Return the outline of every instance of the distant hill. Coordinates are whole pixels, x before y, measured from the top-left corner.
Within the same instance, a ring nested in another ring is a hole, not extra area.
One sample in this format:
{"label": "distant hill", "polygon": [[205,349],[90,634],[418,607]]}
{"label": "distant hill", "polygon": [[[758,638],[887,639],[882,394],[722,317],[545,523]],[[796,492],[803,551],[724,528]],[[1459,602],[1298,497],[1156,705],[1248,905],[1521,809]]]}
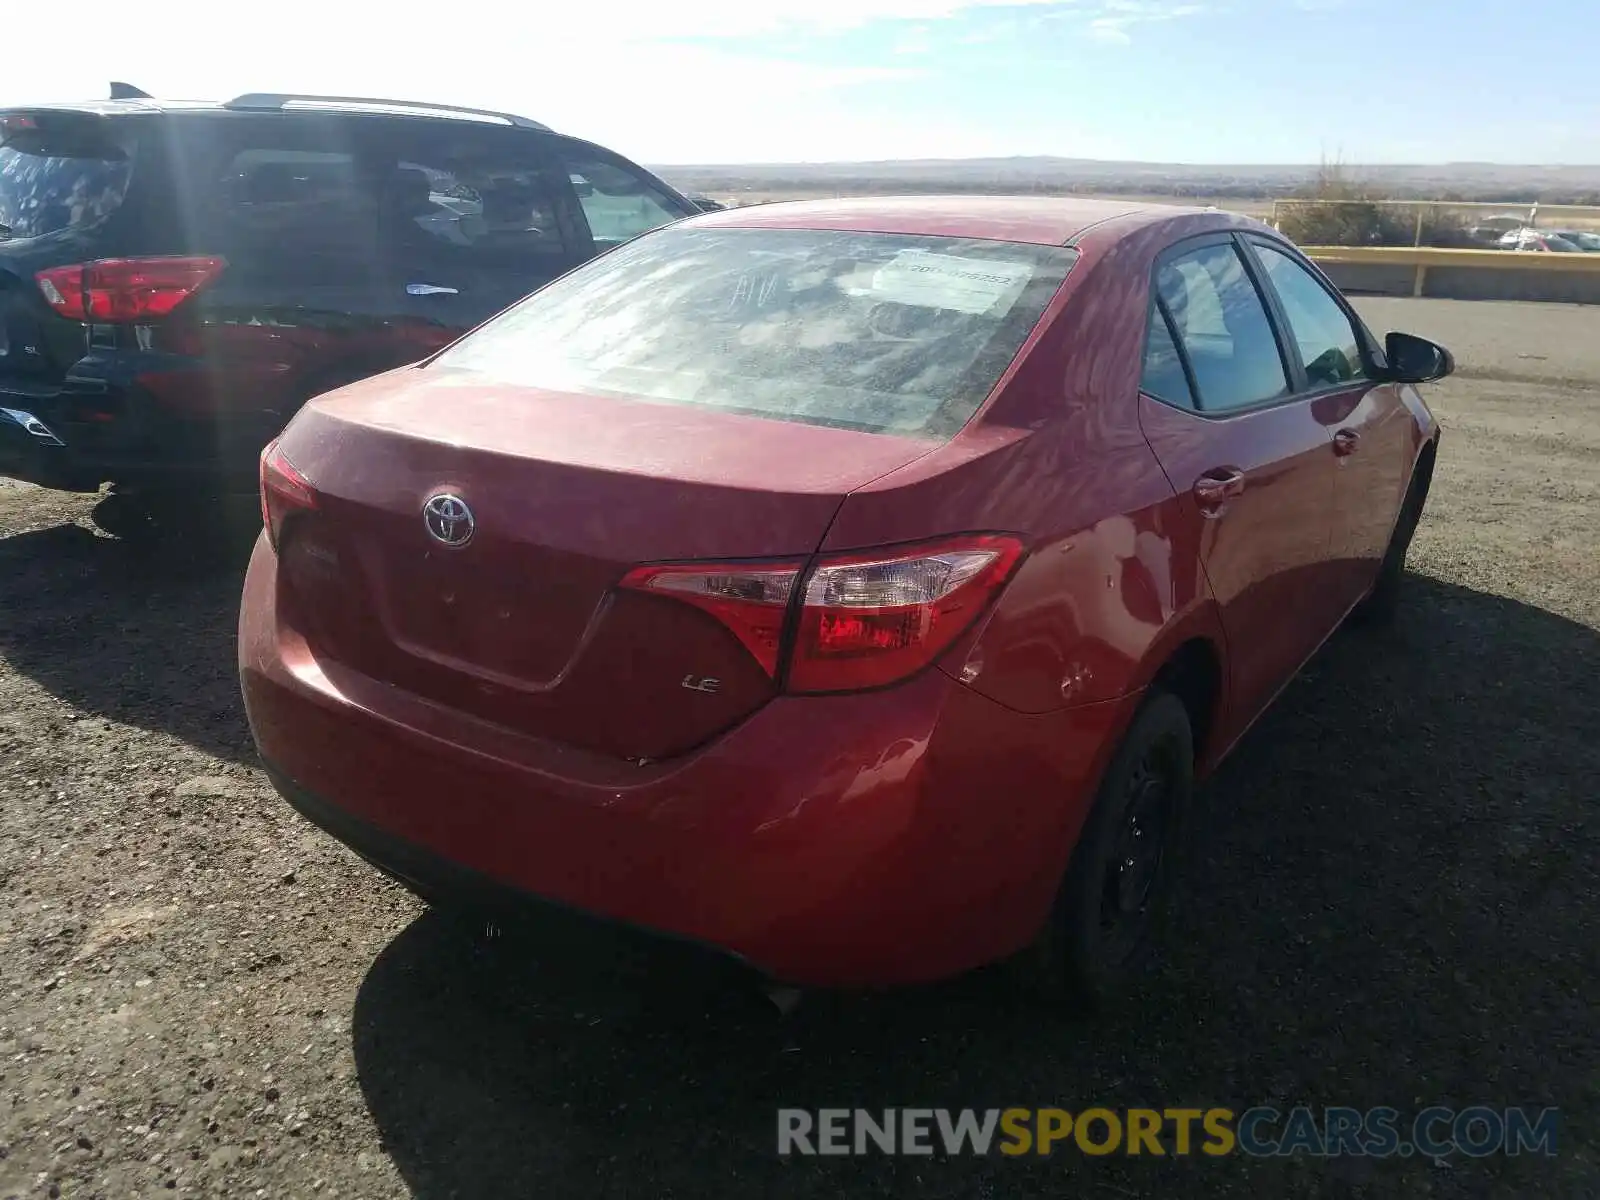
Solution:
{"label": "distant hill", "polygon": [[[671,165],[654,168],[673,185],[705,192],[846,190],[871,193],[913,190],[996,191],[1077,191],[1182,196],[1271,198],[1296,194],[1308,186],[1320,170],[1316,165],[1290,164],[1195,165],[1032,156],[998,158],[886,160],[869,162]],[[1600,203],[1600,167],[1452,163],[1444,164],[1341,166],[1343,176],[1399,198],[1482,200],[1494,202]]]}

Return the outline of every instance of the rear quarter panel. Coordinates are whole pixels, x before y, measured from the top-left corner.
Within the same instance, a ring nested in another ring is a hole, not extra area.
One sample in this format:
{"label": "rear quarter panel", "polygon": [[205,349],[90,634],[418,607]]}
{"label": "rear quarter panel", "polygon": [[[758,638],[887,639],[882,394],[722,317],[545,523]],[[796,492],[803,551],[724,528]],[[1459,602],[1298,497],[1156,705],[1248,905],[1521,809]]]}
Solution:
{"label": "rear quarter panel", "polygon": [[1132,218],[1110,222],[1080,239],[1083,254],[1031,342],[966,430],[941,449],[852,493],[841,507],[823,549],[846,550],[966,530],[1012,531],[1024,535],[1030,554],[988,617],[940,660],[942,669],[967,679],[973,688],[1017,712],[1036,714],[1123,697],[1146,686],[1179,644],[1202,637],[1222,651],[1220,626],[1188,524],[1178,519],[1180,503],[1139,426],[1138,395],[1150,271],[1158,251],[1179,237],[1248,222],[1222,214],[1194,214],[1154,222]]}

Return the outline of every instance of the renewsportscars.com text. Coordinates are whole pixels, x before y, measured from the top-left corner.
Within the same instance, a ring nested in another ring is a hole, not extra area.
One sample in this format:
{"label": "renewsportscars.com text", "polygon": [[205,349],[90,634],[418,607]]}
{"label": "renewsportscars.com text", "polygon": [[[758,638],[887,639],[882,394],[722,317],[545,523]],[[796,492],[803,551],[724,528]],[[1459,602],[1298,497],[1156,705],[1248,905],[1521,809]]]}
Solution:
{"label": "renewsportscars.com text", "polygon": [[1559,1110],[1477,1105],[1458,1109],[1431,1105],[1406,1118],[1397,1108],[1297,1107],[1285,1111],[1260,1105],[1239,1111],[1228,1108],[1087,1108],[1075,1112],[1064,1108],[948,1109],[779,1109],[777,1116],[778,1155],[968,1155],[1047,1156],[1062,1150],[1089,1155],[1309,1157],[1358,1156],[1371,1157],[1529,1155],[1555,1156]]}

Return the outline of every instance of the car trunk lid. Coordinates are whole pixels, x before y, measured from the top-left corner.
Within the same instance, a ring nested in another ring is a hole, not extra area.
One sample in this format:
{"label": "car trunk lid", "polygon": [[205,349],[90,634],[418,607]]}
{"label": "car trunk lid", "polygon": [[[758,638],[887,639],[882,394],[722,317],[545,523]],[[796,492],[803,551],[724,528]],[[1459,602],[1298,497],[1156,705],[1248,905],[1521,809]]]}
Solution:
{"label": "car trunk lid", "polygon": [[[737,722],[773,695],[773,680],[734,634],[705,612],[671,599],[616,589],[624,574],[642,562],[709,560],[803,562],[817,548],[845,494],[932,449],[929,441],[815,426],[682,406],[484,383],[478,374],[436,368],[405,368],[327,396],[308,407],[285,433],[280,450],[316,490],[317,513],[284,529],[283,573],[311,642],[328,657],[441,703],[530,734],[628,758],[659,758],[682,752]],[[471,514],[471,536],[424,518],[425,505],[441,495],[455,497]]]}

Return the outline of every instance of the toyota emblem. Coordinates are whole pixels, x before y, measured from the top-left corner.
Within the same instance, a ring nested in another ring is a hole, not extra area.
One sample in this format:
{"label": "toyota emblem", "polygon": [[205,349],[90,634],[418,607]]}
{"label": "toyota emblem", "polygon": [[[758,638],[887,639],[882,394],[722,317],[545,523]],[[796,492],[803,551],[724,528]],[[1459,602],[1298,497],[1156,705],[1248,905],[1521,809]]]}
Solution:
{"label": "toyota emblem", "polygon": [[466,545],[471,539],[475,530],[475,519],[465,501],[453,494],[446,493],[433,496],[425,504],[423,510],[424,522],[430,537],[446,546],[459,547]]}

